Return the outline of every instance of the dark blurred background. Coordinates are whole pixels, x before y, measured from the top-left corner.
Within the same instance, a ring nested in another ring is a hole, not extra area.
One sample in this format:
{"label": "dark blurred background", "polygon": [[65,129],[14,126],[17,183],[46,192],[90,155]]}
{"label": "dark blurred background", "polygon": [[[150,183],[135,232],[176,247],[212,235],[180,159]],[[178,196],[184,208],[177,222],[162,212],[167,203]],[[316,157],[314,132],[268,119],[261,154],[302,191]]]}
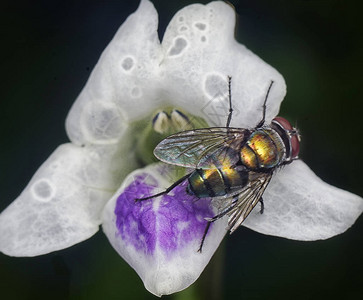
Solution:
{"label": "dark blurred background", "polygon": [[[301,154],[304,161],[325,181],[362,196],[362,128],[361,124],[362,78],[362,45],[363,27],[361,13],[354,1],[277,1],[231,1],[238,14],[237,39],[278,70],[287,81],[288,93],[282,105],[281,114],[297,124],[301,131],[303,140]],[[89,76],[100,55],[126,17],[138,7],[138,1],[31,1],[3,2],[0,17],[1,46],[0,133],[0,212],[15,199],[41,164],[58,145],[68,141],[64,128],[64,121],[67,113]],[[363,292],[362,238],[363,222],[361,217],[353,227],[344,234],[325,241],[311,242],[299,242],[258,234],[243,227],[227,238],[219,258],[223,263],[221,277],[221,291],[212,293],[222,299],[359,299]],[[103,234],[99,233],[89,240],[65,250],[34,258],[11,258],[0,253],[0,298],[5,299],[151,299],[156,298],[146,291],[137,275],[114,251]],[[160,16],[160,30],[161,36],[173,14],[184,6],[194,2],[189,0],[168,1],[154,0]],[[209,267],[198,281],[196,299],[203,299],[202,294],[214,290],[215,284],[210,283],[214,271]],[[166,299],[181,299],[183,295],[177,295]]]}

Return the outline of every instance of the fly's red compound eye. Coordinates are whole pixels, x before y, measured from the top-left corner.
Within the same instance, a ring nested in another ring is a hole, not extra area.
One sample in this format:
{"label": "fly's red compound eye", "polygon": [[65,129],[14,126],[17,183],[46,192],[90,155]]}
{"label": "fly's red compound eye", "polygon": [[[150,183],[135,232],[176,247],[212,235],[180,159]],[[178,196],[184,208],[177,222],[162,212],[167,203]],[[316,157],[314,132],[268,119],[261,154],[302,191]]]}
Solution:
{"label": "fly's red compound eye", "polygon": [[298,133],[296,131],[291,125],[289,121],[282,117],[278,116],[273,119],[273,122],[278,124],[281,127],[287,132],[289,133],[290,140],[291,146],[291,158],[295,158],[298,156],[300,148],[299,137]]}

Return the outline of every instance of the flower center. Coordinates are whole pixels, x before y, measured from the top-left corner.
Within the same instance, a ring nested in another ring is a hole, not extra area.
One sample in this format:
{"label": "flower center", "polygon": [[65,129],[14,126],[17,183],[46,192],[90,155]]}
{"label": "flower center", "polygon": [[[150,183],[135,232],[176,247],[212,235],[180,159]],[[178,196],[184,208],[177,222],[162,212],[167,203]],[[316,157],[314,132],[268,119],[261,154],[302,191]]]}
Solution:
{"label": "flower center", "polygon": [[209,127],[207,123],[204,119],[195,116],[177,108],[166,107],[160,109],[143,119],[135,122],[130,125],[130,129],[135,137],[135,147],[134,147],[137,160],[142,167],[158,161],[156,157],[153,154],[153,150],[161,140],[172,134],[183,131],[192,129]]}

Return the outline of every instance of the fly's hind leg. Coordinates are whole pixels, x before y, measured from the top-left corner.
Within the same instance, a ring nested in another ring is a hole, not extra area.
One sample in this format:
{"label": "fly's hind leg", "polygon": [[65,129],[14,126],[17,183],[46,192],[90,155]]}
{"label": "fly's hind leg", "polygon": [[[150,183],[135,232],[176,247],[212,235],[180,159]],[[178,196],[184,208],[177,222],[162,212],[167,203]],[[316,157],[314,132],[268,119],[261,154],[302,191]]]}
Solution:
{"label": "fly's hind leg", "polygon": [[260,214],[263,214],[264,212],[264,202],[262,196],[259,201],[261,205]]}
{"label": "fly's hind leg", "polygon": [[170,186],[164,191],[153,195],[141,198],[135,198],[135,202],[138,202],[146,200],[157,197],[162,195],[167,194],[177,186],[180,184],[190,176],[190,173],[187,174],[179,179]]}
{"label": "fly's hind leg", "polygon": [[207,222],[207,224],[205,228],[198,252],[202,253],[202,248],[207,234],[209,230],[211,223],[223,217],[235,207],[238,201],[238,195],[237,195],[233,197],[233,200],[231,204],[220,212],[220,213],[211,218],[206,218]]}
{"label": "fly's hind leg", "polygon": [[200,253],[202,252],[202,248],[207,234],[209,230],[210,226],[213,221],[209,221],[211,220],[207,221],[207,224],[204,231],[203,236],[201,241],[200,246],[198,250],[199,254]]}

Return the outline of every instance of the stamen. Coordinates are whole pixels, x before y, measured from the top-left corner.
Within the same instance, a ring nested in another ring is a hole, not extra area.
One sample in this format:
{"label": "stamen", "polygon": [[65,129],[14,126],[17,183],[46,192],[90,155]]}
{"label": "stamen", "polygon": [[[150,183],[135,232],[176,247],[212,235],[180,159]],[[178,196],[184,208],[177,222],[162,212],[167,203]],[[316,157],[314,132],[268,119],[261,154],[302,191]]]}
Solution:
{"label": "stamen", "polygon": [[155,131],[161,134],[164,134],[169,130],[170,126],[170,118],[168,114],[163,111],[159,111],[155,116],[152,121],[152,126]]}
{"label": "stamen", "polygon": [[189,119],[185,114],[180,111],[176,109],[173,109],[172,113],[171,111],[171,121],[173,126],[177,132],[182,131],[189,130],[193,128]]}

